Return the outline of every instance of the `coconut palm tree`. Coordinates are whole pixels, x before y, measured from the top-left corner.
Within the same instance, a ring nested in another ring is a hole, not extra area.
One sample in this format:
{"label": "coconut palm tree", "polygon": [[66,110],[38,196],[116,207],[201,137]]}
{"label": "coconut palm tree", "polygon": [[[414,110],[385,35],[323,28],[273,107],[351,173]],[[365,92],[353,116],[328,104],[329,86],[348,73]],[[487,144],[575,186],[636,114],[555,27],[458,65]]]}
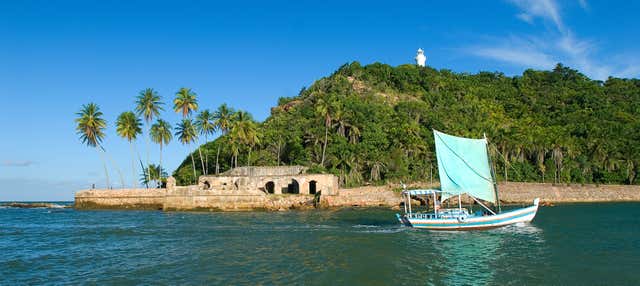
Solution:
{"label": "coconut palm tree", "polygon": [[190,117],[191,113],[198,110],[198,105],[196,97],[198,95],[189,88],[185,88],[183,87],[176,93],[176,97],[173,102],[174,102],[174,111],[182,114],[183,118]]}
{"label": "coconut palm tree", "polygon": [[135,162],[135,146],[134,142],[137,138],[138,135],[142,133],[141,125],[142,125],[140,120],[133,112],[129,111],[128,112],[124,112],[119,115],[116,122],[116,130],[118,135],[123,138],[127,139],[130,144],[132,159],[131,157],[132,177],[133,182],[132,185],[134,188],[137,187],[136,173]]}
{"label": "coconut palm tree", "polygon": [[158,165],[152,164],[149,165],[149,166],[144,169],[142,174],[140,174],[140,182],[143,184],[147,185],[151,182],[148,179],[149,177],[151,181],[156,181],[159,185],[163,183],[163,178],[167,177],[167,172]]}
{"label": "coconut palm tree", "polygon": [[328,130],[332,123],[331,112],[331,106],[329,102],[322,98],[319,98],[316,103],[316,112],[324,118],[325,131],[325,135],[323,147],[322,152],[321,166],[324,166],[326,155],[326,150],[328,138]]}
{"label": "coconut palm tree", "polygon": [[[179,140],[182,144],[187,145],[190,150],[190,144],[196,141],[198,137],[195,126],[191,119],[185,118],[177,126],[175,135]],[[195,166],[195,161],[193,156],[193,152],[190,152],[191,156],[194,178],[197,179],[197,176]]]}
{"label": "coconut palm tree", "polygon": [[[250,165],[250,157],[252,149],[257,143],[258,145],[260,141],[256,123],[252,118],[251,114],[245,111],[238,111],[236,114],[235,119],[232,126],[231,134],[234,141],[241,144],[249,147],[247,159],[247,165]],[[235,160],[237,166],[237,155]]]}
{"label": "coconut palm tree", "polygon": [[[208,141],[208,136],[214,133],[215,129],[214,120],[215,120],[214,115],[207,108],[199,113],[196,117],[195,124],[198,131],[200,135],[203,135],[205,140],[205,145]],[[199,151],[201,162],[203,169],[203,174],[208,175],[208,160],[206,160],[208,156],[205,156],[206,165],[203,159],[201,149],[201,145],[198,149]]]}
{"label": "coconut palm tree", "polygon": [[[147,89],[140,91],[136,99],[136,105],[135,110],[138,115],[143,117],[146,125],[147,132],[149,132],[150,124],[154,118],[159,116],[160,112],[164,110],[162,106],[164,104],[161,100],[161,98],[156,91],[151,88],[147,88]],[[148,167],[149,163],[150,137],[151,136],[147,136],[147,143],[146,164]]]}
{"label": "coconut palm tree", "polygon": [[[162,151],[163,145],[167,145],[172,140],[173,136],[171,132],[172,126],[167,122],[159,118],[156,123],[152,125],[150,131],[151,139],[154,143],[159,144],[160,148],[160,156],[159,167],[162,168]],[[149,179],[151,178],[146,178]]]}
{"label": "coconut palm tree", "polygon": [[259,143],[260,139],[258,138],[257,127],[251,116],[248,112],[240,110],[241,111],[236,112],[231,125],[230,138],[235,159],[232,161],[236,162],[234,164],[237,168],[238,162],[238,156],[239,150],[238,145],[244,145],[249,146],[249,153],[247,156],[247,166],[250,162],[251,150],[255,144]]}
{"label": "coconut palm tree", "polygon": [[[103,114],[95,103],[90,103],[82,106],[81,110],[75,114],[79,117],[75,119],[76,124],[76,132],[80,137],[82,143],[94,148],[101,154],[106,150],[100,145],[105,136],[104,130],[106,129],[107,123],[103,118]],[[102,157],[106,180],[106,187],[110,188],[109,176],[106,161],[103,155]]]}
{"label": "coconut palm tree", "polygon": [[[222,136],[227,135],[231,127],[233,120],[235,112],[234,110],[228,107],[226,103],[221,105],[220,105],[214,114],[214,128],[222,132]],[[219,174],[219,159],[221,144],[218,144],[218,148],[216,156],[216,174]]]}

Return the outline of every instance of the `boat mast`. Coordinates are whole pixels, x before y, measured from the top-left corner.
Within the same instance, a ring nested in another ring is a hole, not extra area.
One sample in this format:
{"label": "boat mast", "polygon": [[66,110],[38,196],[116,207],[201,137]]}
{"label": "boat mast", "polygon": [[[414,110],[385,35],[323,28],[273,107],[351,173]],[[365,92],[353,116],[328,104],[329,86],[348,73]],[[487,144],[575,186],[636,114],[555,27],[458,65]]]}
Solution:
{"label": "boat mast", "polygon": [[491,171],[492,178],[497,205],[498,209],[498,213],[502,212],[501,211],[501,207],[499,198],[498,194],[498,190],[496,178],[495,171],[491,158],[489,150],[488,140],[486,134],[487,133],[483,133],[484,138],[487,143],[487,150],[486,148],[487,154],[487,158],[488,158]]}

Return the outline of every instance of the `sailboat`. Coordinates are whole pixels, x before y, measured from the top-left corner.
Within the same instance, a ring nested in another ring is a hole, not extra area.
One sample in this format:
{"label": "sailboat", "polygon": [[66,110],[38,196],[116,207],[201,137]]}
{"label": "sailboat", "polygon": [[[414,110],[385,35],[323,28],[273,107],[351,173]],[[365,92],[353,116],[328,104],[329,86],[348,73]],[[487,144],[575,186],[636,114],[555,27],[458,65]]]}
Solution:
{"label": "sailboat", "polygon": [[[494,228],[519,223],[526,223],[533,220],[537,212],[539,204],[539,198],[534,199],[532,206],[505,211],[501,209],[495,177],[495,173],[492,168],[488,151],[488,142],[486,136],[481,139],[474,139],[452,136],[433,129],[438,167],[441,186],[439,190],[433,189],[425,189],[407,190],[405,186],[402,194],[404,202],[404,214],[396,214],[400,223],[406,226],[434,230],[474,230]],[[467,195],[481,208],[473,212],[462,206],[462,195]],[[427,207],[426,211],[413,211],[410,203],[413,198],[426,202],[431,202]],[[458,208],[441,208],[441,202],[457,197]]]}

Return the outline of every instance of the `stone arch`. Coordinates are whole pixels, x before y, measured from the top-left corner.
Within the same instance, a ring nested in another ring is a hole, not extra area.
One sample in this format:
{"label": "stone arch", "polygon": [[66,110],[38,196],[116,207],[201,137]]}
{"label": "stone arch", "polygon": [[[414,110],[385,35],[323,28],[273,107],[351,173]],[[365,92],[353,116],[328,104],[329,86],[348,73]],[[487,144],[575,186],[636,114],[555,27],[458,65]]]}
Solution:
{"label": "stone arch", "polygon": [[272,181],[270,181],[265,184],[265,191],[270,194],[273,194],[275,191],[275,183]]}
{"label": "stone arch", "polygon": [[297,180],[292,178],[290,182],[286,185],[288,186],[282,188],[282,193],[291,194],[299,194],[300,192],[300,186]]}
{"label": "stone arch", "polygon": [[310,181],[309,182],[309,194],[315,195],[317,191],[317,181],[313,180],[312,180]]}
{"label": "stone arch", "polygon": [[209,181],[204,181],[203,186],[204,190],[207,190],[211,189],[211,183],[210,185]]}

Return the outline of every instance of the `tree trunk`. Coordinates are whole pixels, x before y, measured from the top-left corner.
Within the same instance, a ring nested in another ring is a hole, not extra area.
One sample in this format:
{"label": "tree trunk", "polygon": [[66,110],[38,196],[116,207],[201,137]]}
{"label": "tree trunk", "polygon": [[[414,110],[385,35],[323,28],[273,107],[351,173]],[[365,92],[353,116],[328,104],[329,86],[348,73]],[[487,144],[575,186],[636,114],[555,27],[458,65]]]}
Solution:
{"label": "tree trunk", "polygon": [[124,188],[125,184],[124,183],[124,179],[122,173],[120,169],[115,162],[111,156],[103,150],[104,152],[104,153],[111,163],[116,169],[118,173],[121,183],[121,188]]}
{"label": "tree trunk", "polygon": [[508,182],[508,175],[507,164],[505,160],[504,172],[505,176],[505,182]]}
{"label": "tree trunk", "polygon": [[160,151],[159,166],[159,170],[160,184],[162,184],[162,140],[160,143]]}
{"label": "tree trunk", "polygon": [[216,175],[219,174],[219,157],[221,146],[220,147],[220,142],[218,142],[218,145],[216,157]]}
{"label": "tree trunk", "polygon": [[[135,173],[135,153],[132,140],[131,142],[130,140],[130,147],[132,155],[131,161],[132,173],[132,186],[133,188],[137,188],[136,178]],[[143,171],[144,173],[144,170]]]}
{"label": "tree trunk", "polygon": [[[150,143],[150,138],[151,136],[150,131],[149,122],[147,122],[147,141],[146,152],[147,150],[146,159],[146,168],[149,169],[149,161]],[[146,185],[148,189],[148,183],[151,181],[150,176],[150,172],[146,172],[147,178],[147,183]]]}
{"label": "tree trunk", "polygon": [[205,167],[203,158],[201,150],[201,146],[198,146],[198,150],[200,157],[201,164],[202,168],[202,174],[205,174]]}
{"label": "tree trunk", "polygon": [[[208,175],[208,154],[209,153],[205,152],[205,175]],[[205,132],[205,146],[208,142],[206,133]]]}
{"label": "tree trunk", "polygon": [[277,165],[280,166],[281,160],[281,141],[278,141],[278,144],[277,149],[278,147],[277,154]]}
{"label": "tree trunk", "polygon": [[[197,177],[195,165],[195,161],[193,156],[193,152],[191,152],[192,168],[193,168],[194,178],[195,182],[197,182]],[[190,145],[189,146],[190,148]]]}
{"label": "tree trunk", "polygon": [[250,165],[250,160],[251,152],[252,148],[250,146],[247,158],[247,167],[251,166]]}
{"label": "tree trunk", "polygon": [[105,150],[101,150],[98,146],[96,146],[97,150],[99,153],[102,160],[106,178],[106,189],[109,189],[110,187],[109,177],[107,165],[106,159],[103,153],[104,151]]}
{"label": "tree trunk", "polygon": [[321,166],[324,167],[324,164],[326,151],[328,136],[328,126],[329,125],[325,124],[325,140],[324,140],[322,156],[321,162]]}

